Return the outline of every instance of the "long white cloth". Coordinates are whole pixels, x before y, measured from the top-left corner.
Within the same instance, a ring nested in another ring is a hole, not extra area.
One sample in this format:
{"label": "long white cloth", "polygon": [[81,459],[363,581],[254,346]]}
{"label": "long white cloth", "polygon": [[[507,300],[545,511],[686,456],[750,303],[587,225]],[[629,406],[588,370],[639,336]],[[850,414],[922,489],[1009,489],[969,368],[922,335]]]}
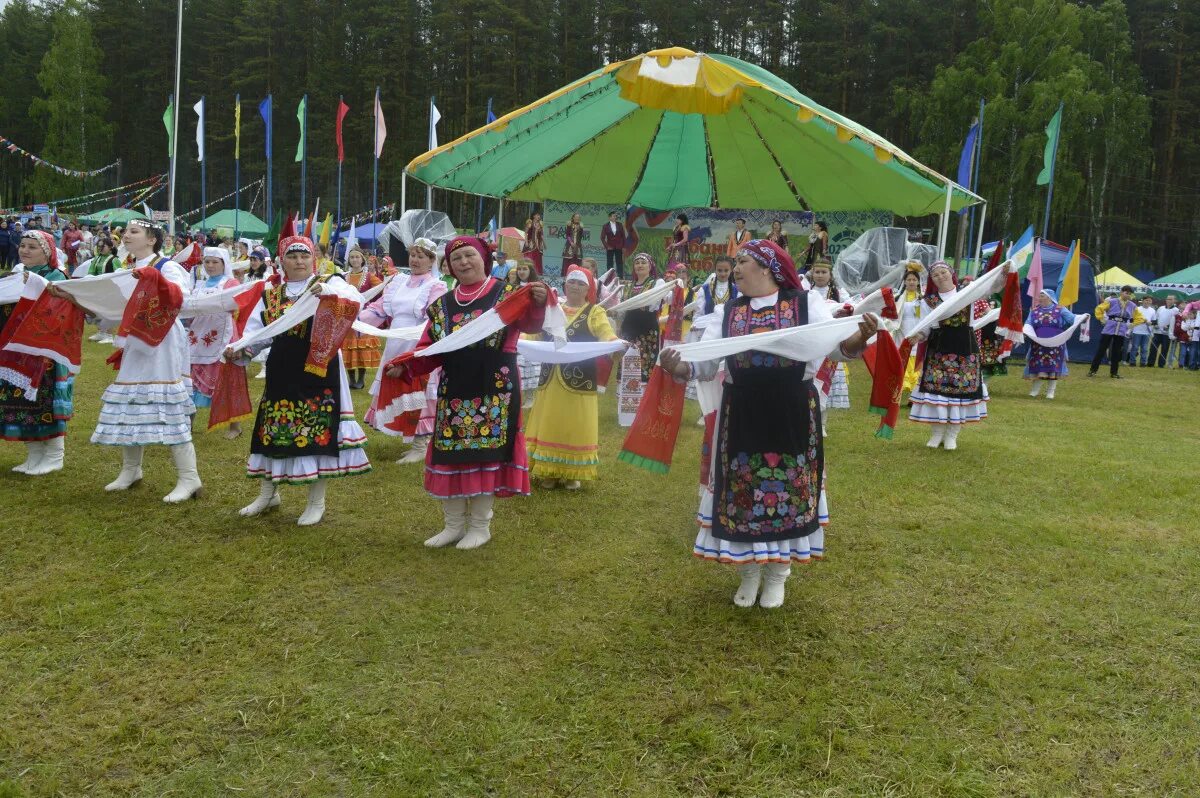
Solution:
{"label": "long white cloth", "polygon": [[678,280],[667,282],[660,279],[654,286],[631,298],[618,303],[607,311],[611,313],[621,313],[631,310],[645,308],[658,305],[669,296],[676,286],[682,286],[682,282]]}
{"label": "long white cloth", "polygon": [[972,329],[977,330],[981,329],[991,323],[998,321],[1000,314],[1000,308],[996,307],[991,309],[987,314],[971,322]]}
{"label": "long white cloth", "polygon": [[843,341],[855,332],[863,318],[859,314],[795,327],[753,334],[671,346],[685,362],[702,362],[715,360],[739,353],[752,350],[762,351],[800,361],[822,360]]}
{"label": "long white cloth", "polygon": [[[478,317],[425,349],[415,351],[413,356],[424,357],[437,355],[459,350],[484,339],[498,332],[507,326],[494,306]],[[560,305],[547,302],[542,330],[550,335],[555,345],[559,347],[565,345],[566,335],[566,322],[565,315]]]}
{"label": "long white cloth", "polygon": [[236,352],[269,340],[314,316],[319,304],[319,297],[306,290],[279,318],[257,330],[247,333],[237,341],[232,343],[229,348]]}
{"label": "long white cloth", "polygon": [[[581,342],[558,345],[554,342],[526,340],[520,339],[517,345],[517,352],[530,361],[556,364],[571,363],[591,359],[624,350],[628,346],[627,342],[619,340],[608,342]],[[382,329],[357,320],[351,327],[356,331],[363,334],[404,341],[419,341],[423,333],[425,326],[421,325],[392,329]]]}
{"label": "long white cloth", "polygon": [[915,339],[917,335],[927,331],[942,320],[971,305],[976,301],[997,292],[997,285],[1007,277],[1006,267],[1012,265],[1010,261],[974,281],[964,289],[959,289],[951,299],[942,303],[918,322],[908,334],[908,338]]}
{"label": "long white cloth", "polygon": [[136,288],[138,279],[131,269],[108,274],[85,277],[59,283],[56,287],[63,292],[71,295],[79,305],[95,316],[108,321],[119,322],[122,318],[126,304]]}
{"label": "long white cloth", "polygon": [[1067,343],[1075,331],[1088,322],[1091,317],[1087,314],[1077,314],[1072,325],[1056,335],[1045,338],[1038,336],[1031,324],[1024,324],[1023,331],[1026,339],[1046,348],[1056,348]]}

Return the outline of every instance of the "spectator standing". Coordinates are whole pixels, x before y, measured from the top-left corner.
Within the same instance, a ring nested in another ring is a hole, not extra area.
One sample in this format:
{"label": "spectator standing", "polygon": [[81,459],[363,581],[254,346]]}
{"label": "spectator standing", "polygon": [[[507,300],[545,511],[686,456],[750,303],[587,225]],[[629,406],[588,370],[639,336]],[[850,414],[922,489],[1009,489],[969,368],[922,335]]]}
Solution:
{"label": "spectator standing", "polygon": [[1131,343],[1127,363],[1131,366],[1143,366],[1154,365],[1150,353],[1150,338],[1156,316],[1156,312],[1152,296],[1144,296],[1139,309],[1142,322],[1133,326],[1130,338]]}
{"label": "spectator standing", "polygon": [[10,234],[9,230],[10,224],[6,217],[0,220],[0,270],[6,270],[11,267],[14,259],[10,241]]}
{"label": "spectator standing", "polygon": [[605,250],[607,260],[606,269],[615,269],[619,280],[624,280],[623,254],[626,243],[626,235],[624,227],[618,220],[618,213],[614,211],[608,214],[608,220],[602,231],[601,238],[602,244]]}
{"label": "spectator standing", "polygon": [[61,246],[67,256],[67,260],[68,272],[72,272],[79,262],[78,257],[80,248],[83,243],[83,235],[74,221],[68,222],[66,230],[62,233]]}
{"label": "spectator standing", "polygon": [[1155,362],[1159,368],[1168,367],[1173,358],[1175,362],[1175,366],[1179,366],[1179,343],[1175,337],[1175,323],[1180,313],[1176,297],[1172,294],[1166,297],[1164,306],[1157,309],[1153,329],[1153,338],[1149,361]]}

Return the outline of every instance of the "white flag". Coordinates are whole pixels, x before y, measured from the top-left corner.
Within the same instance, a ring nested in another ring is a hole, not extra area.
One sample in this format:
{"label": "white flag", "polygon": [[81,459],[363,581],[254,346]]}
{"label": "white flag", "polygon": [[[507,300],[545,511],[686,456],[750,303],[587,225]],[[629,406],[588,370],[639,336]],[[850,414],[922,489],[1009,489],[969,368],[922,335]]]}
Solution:
{"label": "white flag", "polygon": [[440,113],[437,108],[432,99],[431,100],[430,122],[429,131],[429,150],[436,149],[438,146],[436,126],[441,117]]}
{"label": "white flag", "polygon": [[196,132],[196,139],[198,150],[198,161],[205,161],[204,140],[204,107],[205,101],[203,97],[194,105],[194,110],[198,117]]}
{"label": "white flag", "polygon": [[378,86],[375,97],[375,156],[377,159],[381,157],[382,149],[387,135],[387,131],[380,102],[380,94]]}

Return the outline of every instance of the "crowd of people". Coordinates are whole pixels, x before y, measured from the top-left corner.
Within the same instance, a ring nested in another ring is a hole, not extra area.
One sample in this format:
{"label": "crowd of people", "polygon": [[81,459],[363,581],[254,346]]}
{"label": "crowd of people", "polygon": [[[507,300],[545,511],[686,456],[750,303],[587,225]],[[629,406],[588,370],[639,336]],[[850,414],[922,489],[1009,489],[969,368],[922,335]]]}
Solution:
{"label": "crowd of people", "polygon": [[[600,474],[599,395],[617,371],[617,421],[638,435],[640,418],[673,380],[700,400],[705,437],[695,557],[736,566],[741,577],[734,604],[778,607],[792,564],[822,558],[829,512],[826,484],[825,417],[850,403],[848,360],[859,357],[876,335],[891,335],[909,355],[902,366],[911,422],[929,425],[931,448],[956,449],[962,428],[987,419],[988,379],[1005,374],[1009,348],[995,327],[996,297],[979,296],[947,263],[909,264],[895,286],[895,321],[886,320],[836,283],[823,224],[815,231],[798,269],[780,226],[756,240],[739,219],[712,273],[693,282],[688,266],[689,219],[679,213],[663,271],[649,253],[634,254],[628,279],[622,279],[623,258],[610,257],[604,270],[568,240],[560,289],[541,279],[540,217],[531,215],[522,256],[512,262],[481,237],[463,235],[443,245],[417,238],[408,249],[407,270],[354,245],[331,254],[303,235],[283,238],[275,255],[258,242],[168,236],[153,222],[135,220],[122,229],[85,230],[69,222],[61,240],[37,227],[21,230],[12,264],[0,273],[0,345],[24,328],[29,282],[99,326],[92,340],[115,344],[116,377],[105,390],[91,442],[117,448],[122,462],[108,492],[125,492],[142,480],[145,447],[166,446],[176,469],[176,485],[162,500],[173,504],[202,496],[203,484],[192,433],[198,408],[206,407],[233,440],[252,419],[245,473],[259,482],[259,494],[239,512],[248,518],[281,506],[286,485],[305,487],[306,502],[297,524],[321,522],[331,481],[372,471],[353,391],[367,390],[361,424],[410,444],[399,464],[423,464],[423,489],[440,503],[442,528],[424,542],[429,547],[479,548],[490,540],[495,499],[552,489],[580,490]],[[27,458],[13,471],[40,477],[64,468],[65,431],[73,416],[74,370],[57,357],[32,357],[15,364],[0,359],[1,439],[25,443]],[[1107,353],[1114,377],[1126,357],[1139,366],[1200,363],[1200,323],[1171,296],[1160,309],[1124,290],[1094,311],[1104,325],[1096,362]],[[1025,320],[1030,395],[1052,399],[1068,371],[1066,339],[1088,319],[1061,306],[1052,290],[1039,293]],[[811,331],[809,350],[763,351],[755,348],[759,333]],[[248,403],[247,370],[255,360],[264,367],[260,402],[229,412],[240,392]],[[94,286],[117,277],[137,282],[116,306]],[[606,249],[621,249],[616,214],[605,231]],[[79,240],[73,265],[62,249]]]}

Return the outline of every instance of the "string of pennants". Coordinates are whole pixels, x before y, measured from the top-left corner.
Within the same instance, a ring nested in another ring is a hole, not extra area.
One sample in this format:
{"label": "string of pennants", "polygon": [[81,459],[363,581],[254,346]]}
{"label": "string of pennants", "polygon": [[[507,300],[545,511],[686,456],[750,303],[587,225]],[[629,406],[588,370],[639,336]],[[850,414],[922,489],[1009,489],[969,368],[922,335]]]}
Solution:
{"label": "string of pennants", "polygon": [[121,164],[120,159],[110,164],[94,170],[76,170],[63,167],[48,161],[20,147],[0,134],[0,148],[6,149],[8,152],[26,157],[36,165],[51,169],[62,175],[78,178],[84,178],[96,176],[115,168]]}
{"label": "string of pennants", "polygon": [[[102,199],[111,197],[137,189],[142,186],[166,179],[166,173],[161,173],[125,185],[64,199],[52,200],[43,203],[39,203],[53,208],[67,209],[82,205],[93,204]],[[35,205],[28,204],[20,208],[15,208],[0,209],[0,214],[9,215],[35,211]]]}
{"label": "string of pennants", "polygon": [[[243,185],[239,189],[229,193],[224,196],[208,202],[207,206],[217,206],[224,201],[233,197],[239,193],[262,185],[266,178],[260,178],[253,182]],[[193,216],[202,212],[206,206],[201,206],[183,213],[176,214],[180,218],[187,218]],[[249,207],[253,207],[253,201]]]}

